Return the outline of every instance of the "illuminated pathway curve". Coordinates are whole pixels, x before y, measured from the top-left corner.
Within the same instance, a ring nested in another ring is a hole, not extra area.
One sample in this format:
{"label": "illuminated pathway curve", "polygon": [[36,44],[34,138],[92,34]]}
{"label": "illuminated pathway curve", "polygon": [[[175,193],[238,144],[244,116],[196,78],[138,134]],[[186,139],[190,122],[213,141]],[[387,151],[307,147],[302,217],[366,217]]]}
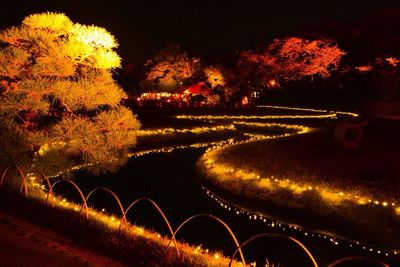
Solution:
{"label": "illuminated pathway curve", "polygon": [[[357,117],[354,113],[309,109],[293,108],[270,106],[261,106],[260,109],[288,110],[293,112],[308,112],[304,115],[295,114],[281,115],[236,115],[232,116],[226,115],[177,115],[176,119],[201,121],[211,123],[225,123],[224,126],[218,126],[219,130],[235,127],[241,130],[244,138],[238,139],[232,138],[222,141],[198,143],[175,147],[167,147],[137,152],[131,155],[136,157],[150,153],[171,152],[177,149],[192,147],[209,147],[199,162],[202,170],[211,181],[226,190],[238,190],[242,191],[242,187],[267,192],[268,194],[286,192],[296,196],[296,201],[301,201],[301,196],[315,196],[329,207],[334,206],[338,207],[341,203],[356,207],[360,206],[375,209],[381,207],[384,211],[392,210],[394,214],[400,215],[400,209],[398,204],[394,199],[377,198],[367,194],[326,186],[328,185],[301,182],[287,178],[273,177],[263,177],[259,174],[222,161],[215,160],[215,154],[231,146],[261,140],[282,138],[311,132],[316,130],[303,125],[296,125],[285,123],[270,123],[269,120],[275,121],[296,120],[301,120],[305,122],[309,119],[315,120],[320,119],[324,120],[328,118],[334,119],[340,116],[348,116]],[[258,213],[252,213],[237,206],[230,205],[205,188],[208,195],[217,201],[223,207],[238,214],[247,214],[250,220],[256,219],[264,221],[269,226],[273,228],[289,229],[305,233],[304,236],[317,237],[330,240],[334,245],[344,245],[352,247],[357,247],[375,254],[388,256],[392,254],[398,254],[397,250],[386,250],[365,246],[360,242],[352,240],[345,240],[333,235],[320,232],[309,233],[297,225],[289,224],[285,225],[281,222],[272,222]],[[147,130],[146,134],[153,134],[181,132],[191,133],[207,132],[207,127],[181,130],[165,129],[157,129],[152,132]],[[267,132],[272,129],[277,130],[281,133],[272,134],[260,133],[260,129]],[[213,126],[213,131],[217,130]]]}
{"label": "illuminated pathway curve", "polygon": [[[305,206],[309,208],[313,206],[315,201],[319,209],[328,214],[342,213],[343,209],[350,215],[359,209],[368,210],[368,215],[378,210],[377,214],[385,213],[392,217],[398,226],[400,219],[400,206],[395,198],[376,197],[360,190],[351,190],[343,188],[330,186],[323,183],[314,183],[295,179],[270,176],[265,177],[253,170],[243,169],[232,161],[224,159],[231,153],[240,153],[240,149],[227,152],[225,156],[220,156],[229,145],[215,145],[207,150],[198,163],[200,169],[209,184],[218,191],[230,192],[243,200],[272,202],[283,207],[296,208]],[[339,115],[357,116],[356,114],[343,112],[333,112],[322,110],[311,110],[292,108],[264,106],[264,108],[273,108],[317,112],[322,114],[318,115],[256,116],[181,116],[177,118],[199,120],[241,120],[237,125],[264,127],[272,127],[274,124],[264,123],[246,122],[247,120],[286,119],[300,118],[304,119],[317,118],[324,119],[328,117],[335,118]],[[352,247],[357,247],[375,254],[388,256],[398,254],[399,248],[384,251],[378,248],[365,246],[360,242],[352,240],[341,240],[333,235],[329,236],[325,233],[310,233],[296,225],[284,224],[280,222],[274,223],[268,222],[268,226],[275,227],[279,226],[284,231],[285,229],[297,230],[313,237],[316,236],[324,239],[328,239],[335,245],[343,244]],[[217,201],[221,206],[238,214],[247,214],[249,219],[267,221],[261,213],[253,213],[224,201],[220,197],[206,189],[208,195]],[[309,128],[299,125],[280,125],[287,129],[295,130],[295,132],[272,136],[264,135],[252,135],[246,142],[263,139],[285,138],[292,135],[310,132]],[[247,146],[240,145],[242,149],[248,149]],[[279,202],[283,197],[285,202]],[[312,211],[320,212],[316,209]]]}
{"label": "illuminated pathway curve", "polygon": [[[292,108],[271,106],[260,106],[259,108],[305,112],[309,114],[271,115],[178,115],[176,119],[201,121],[211,124],[217,122],[225,124],[215,127],[200,127],[189,129],[156,129],[143,131],[142,135],[172,135],[176,133],[188,133],[197,134],[213,132],[236,128],[243,132],[243,138],[239,139],[231,138],[227,140],[211,142],[196,143],[189,145],[173,146],[141,151],[132,153],[131,156],[136,157],[151,153],[163,153],[191,147],[208,147],[206,152],[199,161],[202,171],[214,183],[226,190],[238,190],[242,191],[242,187],[262,191],[278,195],[282,192],[289,192],[301,201],[302,196],[313,196],[317,195],[319,200],[327,205],[324,207],[336,206],[341,203],[348,205],[368,207],[375,209],[379,207],[386,210],[392,210],[395,214],[400,215],[400,206],[395,200],[379,199],[369,195],[338,188],[333,188],[325,185],[294,181],[288,178],[270,177],[263,177],[255,172],[249,171],[228,163],[215,160],[215,155],[226,148],[236,145],[255,141],[290,137],[290,136],[308,133],[316,130],[303,125],[295,125],[287,123],[281,123],[267,122],[271,121],[299,120],[334,119],[340,116],[350,116],[355,117],[359,115],[353,113],[311,109]],[[275,228],[288,229],[300,232],[313,238],[327,239],[335,245],[343,245],[351,247],[358,247],[363,250],[376,254],[388,256],[398,254],[397,250],[384,251],[384,250],[363,245],[361,242],[353,240],[345,240],[334,235],[320,232],[309,233],[297,225],[268,220],[262,213],[253,213],[224,201],[214,193],[206,189],[208,195],[215,200],[223,207],[237,214],[246,214],[250,220],[260,220],[265,222],[268,227]],[[259,133],[263,131],[270,132],[272,128],[276,134]]]}
{"label": "illuminated pathway curve", "polygon": [[[139,132],[139,141],[141,137],[166,136],[172,137],[176,135],[191,135],[195,141],[188,145],[170,146],[132,152],[130,157],[139,157],[147,154],[172,152],[178,149],[206,147],[208,148],[201,160],[206,167],[208,173],[215,174],[217,178],[221,178],[232,181],[243,180],[247,182],[258,184],[269,190],[289,190],[297,194],[317,193],[328,201],[337,201],[341,199],[348,202],[352,202],[356,205],[367,203],[397,210],[397,203],[388,201],[384,199],[376,199],[361,195],[355,195],[350,192],[333,190],[329,188],[322,188],[316,185],[299,183],[291,180],[267,177],[262,177],[254,172],[248,172],[237,167],[225,165],[213,160],[213,154],[237,144],[247,143],[259,140],[282,138],[311,132],[315,130],[303,125],[296,125],[285,123],[276,123],[282,121],[296,119],[301,121],[335,118],[339,115],[357,116],[356,114],[318,110],[310,110],[289,108],[290,111],[300,111],[310,113],[306,115],[266,115],[258,116],[254,115],[246,116],[211,116],[179,115],[176,119],[201,121],[209,125],[202,127],[198,127],[187,129],[164,128],[160,129],[144,130]],[[297,225],[286,225],[281,222],[269,219],[257,213],[252,213],[237,206],[231,205],[217,196],[209,190],[205,189],[208,195],[229,211],[246,216],[251,220],[263,221],[268,227],[281,229],[283,233],[288,230],[297,231],[301,234],[313,238],[329,239],[335,245],[357,246],[374,254],[380,254],[388,256],[397,251],[384,251],[364,246],[356,241],[346,242],[328,234],[308,232]],[[241,137],[231,137],[227,139],[209,142],[204,141],[196,143],[196,137],[222,132],[224,131],[236,131]],[[283,107],[273,107],[269,106],[261,108],[272,109],[287,109]]]}

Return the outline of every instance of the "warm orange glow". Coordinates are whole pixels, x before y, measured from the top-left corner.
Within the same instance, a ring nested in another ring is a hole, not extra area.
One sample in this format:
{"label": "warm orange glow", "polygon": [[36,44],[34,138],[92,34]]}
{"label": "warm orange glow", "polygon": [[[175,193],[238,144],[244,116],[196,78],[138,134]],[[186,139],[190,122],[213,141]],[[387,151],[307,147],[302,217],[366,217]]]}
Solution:
{"label": "warm orange glow", "polygon": [[396,214],[400,216],[400,207],[399,207],[395,209]]}
{"label": "warm orange glow", "polygon": [[370,65],[366,65],[364,66],[359,66],[354,69],[358,70],[360,72],[368,72],[373,70],[373,67]]}
{"label": "warm orange glow", "polygon": [[274,88],[278,86],[278,85],[275,79],[272,79],[268,81],[268,83],[269,87]]}
{"label": "warm orange glow", "polygon": [[207,67],[204,71],[204,72],[206,75],[208,83],[210,84],[212,88],[216,88],[218,86],[224,86],[225,84],[225,80],[220,70],[216,67]]}
{"label": "warm orange glow", "polygon": [[243,105],[247,105],[249,103],[248,98],[247,96],[244,96],[241,101],[242,106]]}
{"label": "warm orange glow", "polygon": [[399,59],[393,57],[389,57],[385,59],[391,66],[396,67],[399,65],[400,61]]}
{"label": "warm orange glow", "polygon": [[271,75],[286,80],[296,80],[306,76],[311,76],[318,75],[324,78],[330,77],[332,70],[339,69],[339,63],[342,56],[346,53],[342,50],[333,42],[325,40],[314,40],[312,41],[295,37],[291,37],[283,39],[275,39],[263,52],[245,51],[241,53],[239,63],[245,70],[250,65],[263,66],[263,68],[258,68],[258,74],[268,79]]}
{"label": "warm orange glow", "polygon": [[[291,179],[259,177],[261,176],[256,173],[230,165],[217,162],[215,158],[215,151],[208,152],[202,157],[204,157],[203,161],[207,167],[207,171],[217,179],[222,182],[231,180],[237,182],[255,181],[255,183],[251,183],[256,187],[266,189],[270,191],[285,190],[291,191],[294,195],[303,194],[309,191],[314,192],[320,196],[322,200],[331,205],[338,205],[345,201],[350,204],[350,203],[362,205],[369,203],[375,206],[380,206],[384,208],[388,207],[388,202],[375,199],[367,195],[360,195],[358,191],[349,190],[345,192],[329,186],[321,184],[315,184],[295,182]],[[400,215],[400,208],[396,207],[395,209],[396,214]],[[391,206],[397,206],[394,202]]]}
{"label": "warm orange glow", "polygon": [[189,94],[188,90],[187,90],[182,93],[159,92],[150,92],[142,93],[140,97],[136,99],[139,101],[155,100],[168,101],[184,101],[182,102],[188,101],[188,95],[186,94]]}

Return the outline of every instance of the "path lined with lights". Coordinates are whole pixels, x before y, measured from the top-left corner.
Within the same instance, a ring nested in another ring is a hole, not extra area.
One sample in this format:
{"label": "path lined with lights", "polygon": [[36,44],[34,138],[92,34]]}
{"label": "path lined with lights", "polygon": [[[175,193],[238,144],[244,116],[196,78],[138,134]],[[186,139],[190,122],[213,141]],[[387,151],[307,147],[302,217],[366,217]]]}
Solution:
{"label": "path lined with lights", "polygon": [[[287,190],[296,195],[297,195],[307,192],[312,192],[318,194],[321,199],[331,205],[338,205],[344,202],[351,202],[352,204],[365,205],[369,204],[374,207],[379,206],[386,208],[392,208],[397,215],[400,215],[400,208],[398,203],[389,201],[384,199],[377,199],[367,195],[361,195],[356,191],[346,191],[333,188],[323,185],[318,185],[305,182],[304,183],[300,183],[287,178],[285,179],[272,177],[261,177],[258,173],[235,167],[228,164],[223,164],[216,161],[214,154],[210,152],[203,156],[203,161],[209,173],[218,177],[218,180],[225,181],[246,181],[253,182],[261,189],[267,189],[270,191],[283,190]],[[280,136],[270,138],[279,138]]]}
{"label": "path lined with lights", "polygon": [[[380,199],[358,192],[334,188],[321,184],[312,184],[305,182],[294,181],[288,178],[264,177],[257,173],[228,164],[227,162],[222,163],[215,158],[215,154],[227,147],[226,145],[210,147],[199,161],[204,167],[206,173],[214,179],[214,184],[227,183],[226,190],[236,190],[229,187],[229,183],[238,183],[247,188],[250,186],[255,190],[262,189],[267,189],[269,193],[279,191],[289,191],[295,196],[299,196],[305,193],[313,193],[318,195],[328,205],[339,205],[343,203],[357,205],[369,206],[375,209],[380,207],[388,210],[392,210],[395,215],[400,216],[400,205],[395,201],[390,201],[384,198]],[[273,116],[189,116],[177,116],[177,118],[196,120],[213,120],[220,119],[229,120],[242,119],[234,123],[237,125],[265,127],[271,126],[271,124],[255,122],[245,122],[241,120],[260,119],[282,119],[301,118],[305,119],[310,118],[324,118],[328,117],[335,118],[339,115],[345,115],[355,117],[359,116],[355,113],[343,112],[335,112],[326,110],[322,110],[268,106],[260,106],[266,108],[272,108],[315,112],[324,113],[328,112],[328,115],[295,115]],[[288,129],[297,130],[296,133],[271,136],[259,134],[247,134],[252,137],[247,142],[257,140],[261,140],[286,137],[295,134],[307,133],[311,130],[306,127],[289,125],[282,124]],[[358,246],[364,250],[374,253],[381,254],[386,256],[399,254],[399,250],[386,251],[364,246],[358,241],[347,241],[349,247],[353,247]],[[212,193],[212,198],[218,201],[221,206],[230,210],[236,210],[237,214],[246,212],[225,204],[222,200],[218,199]],[[250,219],[255,218],[264,218],[246,211]],[[338,245],[339,243],[336,238],[330,237],[329,239],[333,244]],[[322,235],[318,234],[317,236],[327,239],[327,235]],[[270,223],[271,227],[282,224]],[[292,229],[298,229],[302,231],[301,227],[296,226]],[[309,234],[305,233],[306,237]]]}
{"label": "path lined with lights", "polygon": [[222,125],[210,127],[200,127],[180,129],[170,128],[155,129],[143,130],[139,130],[137,134],[138,137],[146,136],[161,135],[170,135],[182,133],[187,133],[200,134],[213,132],[217,132],[225,130],[236,130],[235,126],[233,124],[229,124],[227,125]]}
{"label": "path lined with lights", "polygon": [[[174,117],[178,119],[191,120],[201,120],[211,124],[218,120],[228,121],[225,124],[216,126],[197,127],[185,129],[164,128],[160,129],[142,130],[138,133],[138,136],[146,136],[161,135],[165,136],[179,134],[210,134],[228,130],[231,131],[239,131],[243,133],[244,138],[230,138],[226,140],[209,142],[196,143],[185,145],[164,147],[153,149],[138,151],[130,153],[128,157],[138,157],[154,153],[168,153],[181,149],[206,147],[207,149],[202,158],[209,172],[225,179],[233,180],[256,181],[262,188],[291,190],[294,194],[301,194],[305,192],[317,192],[325,201],[351,201],[355,204],[365,205],[369,204],[382,207],[395,209],[395,212],[400,215],[400,209],[397,203],[355,195],[351,192],[345,192],[319,186],[304,183],[302,184],[286,179],[279,179],[272,177],[261,177],[257,173],[244,170],[216,162],[212,156],[216,151],[230,146],[254,141],[288,137],[294,135],[307,133],[313,130],[306,126],[281,123],[251,122],[249,120],[259,121],[283,119],[317,119],[336,118],[340,115],[344,115],[356,117],[357,114],[345,112],[338,112],[323,110],[281,107],[271,106],[262,106],[259,108],[272,108],[312,112],[322,114],[294,115],[253,115],[245,116],[241,115],[237,116],[221,115],[179,115]],[[339,241],[335,237],[323,234],[318,234],[310,233],[298,226],[294,225],[286,225],[281,222],[268,221],[267,218],[259,214],[255,214],[229,204],[217,197],[207,189],[207,195],[216,201],[224,208],[237,214],[246,214],[250,220],[260,220],[272,228],[280,227],[284,232],[287,229],[303,232],[305,236],[317,237],[324,239],[329,239],[334,245],[338,245]],[[359,246],[368,251],[388,256],[391,254],[397,255],[398,251],[385,252],[376,249],[363,246],[357,241],[351,241],[347,244],[351,247]],[[254,129],[268,130],[269,129],[278,129],[283,133],[272,134],[252,133]],[[110,222],[116,226],[120,226],[120,221],[113,216],[104,220]],[[64,199],[59,202],[63,207],[74,206],[75,212],[79,209]],[[28,179],[36,186],[40,186],[43,190],[44,186],[37,183],[35,178],[32,174]],[[89,166],[93,164],[86,164],[72,168],[67,171],[77,170]],[[43,153],[49,150],[51,146],[43,148]],[[91,214],[97,216],[97,211],[90,211]],[[198,253],[200,249],[195,247],[194,254]],[[238,130],[237,126],[246,128]],[[105,215],[100,213],[100,218]]]}
{"label": "path lined with lights", "polygon": [[[194,120],[199,120],[211,122],[218,120],[224,120],[232,123],[236,126],[241,126],[253,128],[266,129],[273,127],[282,127],[287,133],[273,135],[248,133],[246,131],[243,136],[249,137],[245,140],[236,141],[232,139],[228,142],[205,143],[201,145],[208,148],[202,159],[204,160],[208,172],[219,177],[225,176],[226,180],[233,181],[244,180],[250,184],[256,181],[256,184],[262,188],[273,191],[278,190],[288,190],[297,196],[306,193],[315,193],[319,195],[322,200],[332,205],[339,205],[344,202],[356,205],[370,205],[375,208],[380,206],[387,209],[393,209],[396,214],[400,216],[400,208],[398,203],[382,199],[377,199],[371,196],[359,194],[359,192],[347,191],[316,184],[301,183],[287,179],[280,179],[272,177],[261,177],[257,173],[224,164],[214,162],[211,156],[213,151],[225,148],[232,145],[261,140],[287,137],[296,134],[303,134],[311,131],[311,129],[305,126],[280,123],[281,124],[254,122],[249,122],[249,120],[301,119],[315,119],[336,118],[339,116],[346,116],[357,117],[358,114],[347,112],[340,112],[324,110],[297,108],[273,106],[260,106],[260,108],[269,108],[310,112],[321,113],[320,115],[253,115],[245,116],[241,115],[237,116],[221,115],[180,115],[176,116],[177,119]],[[390,251],[384,252],[378,249],[364,247],[357,241],[349,241],[349,247],[354,247],[358,245],[364,250],[388,256],[391,254],[396,255],[399,251]],[[340,243],[332,236],[328,238],[335,246]],[[317,234],[316,236],[327,239],[327,235],[323,235]],[[293,229],[298,229],[302,232],[302,227],[294,226]],[[273,227],[282,223],[271,223],[272,228]],[[173,152],[172,148],[167,152]]]}
{"label": "path lined with lights", "polygon": [[285,110],[289,110],[302,111],[309,112],[324,113],[328,113],[340,115],[347,115],[353,117],[357,117],[359,116],[357,113],[340,111],[324,110],[319,109],[303,108],[292,107],[280,106],[264,105],[260,105],[256,107],[263,108],[274,109]]}

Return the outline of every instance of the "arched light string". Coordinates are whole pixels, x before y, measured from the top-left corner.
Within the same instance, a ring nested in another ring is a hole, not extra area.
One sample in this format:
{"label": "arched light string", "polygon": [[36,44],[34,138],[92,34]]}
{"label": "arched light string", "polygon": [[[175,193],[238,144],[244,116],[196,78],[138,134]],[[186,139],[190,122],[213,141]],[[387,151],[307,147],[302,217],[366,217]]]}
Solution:
{"label": "arched light string", "polygon": [[[47,203],[50,199],[52,207],[57,207],[76,212],[82,215],[82,210],[86,211],[84,214],[87,219],[93,219],[103,223],[112,229],[120,231],[124,231],[129,234],[133,234],[150,239],[163,245],[169,247],[172,241],[176,250],[178,257],[182,251],[190,254],[197,255],[201,254],[207,258],[207,262],[212,262],[219,265],[226,265],[230,262],[228,258],[217,252],[212,252],[207,249],[203,249],[202,246],[193,247],[176,241],[175,236],[187,220],[174,231],[162,210],[154,201],[148,198],[141,198],[134,201],[125,209],[118,196],[110,189],[103,187],[97,187],[85,195],[76,183],[68,179],[58,180],[51,184],[45,198]],[[127,213],[139,203],[143,201],[149,202],[154,206],[156,210],[163,218],[171,234],[171,238],[166,238],[162,236],[157,232],[149,231],[142,227],[129,224],[126,218]],[[99,191],[104,191],[113,196],[121,211],[121,218],[106,214],[105,208],[100,211],[90,208],[87,203],[92,195]],[[82,203],[81,205],[75,203],[54,194],[54,188],[62,184],[69,184],[79,193]],[[208,216],[219,222],[224,226],[234,239],[238,247],[239,245],[233,233],[228,225],[216,216],[205,214],[198,214],[191,217],[191,218],[203,216]],[[241,253],[241,262],[235,261],[235,266],[245,266],[244,256]],[[28,184],[33,189],[38,189],[42,192],[42,187],[38,184]]]}

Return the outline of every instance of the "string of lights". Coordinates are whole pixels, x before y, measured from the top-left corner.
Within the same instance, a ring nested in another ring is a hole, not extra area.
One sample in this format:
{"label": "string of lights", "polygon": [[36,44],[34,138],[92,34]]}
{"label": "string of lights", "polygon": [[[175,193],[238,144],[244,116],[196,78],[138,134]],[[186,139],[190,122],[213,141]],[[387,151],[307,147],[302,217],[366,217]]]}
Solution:
{"label": "string of lights", "polygon": [[284,110],[288,110],[303,111],[307,112],[326,113],[333,113],[343,115],[348,115],[353,117],[357,117],[360,116],[356,113],[340,111],[325,110],[317,109],[305,108],[289,107],[283,106],[265,105],[259,105],[256,107],[262,108],[277,109]]}
{"label": "string of lights", "polygon": [[226,130],[236,130],[235,126],[233,124],[230,124],[226,125],[222,125],[210,127],[201,127],[189,128],[181,129],[169,128],[141,130],[138,131],[137,134],[138,137],[156,135],[172,135],[180,133],[187,133],[200,134],[212,132],[216,132]]}
{"label": "string of lights", "polygon": [[300,183],[294,181],[288,178],[277,178],[273,176],[269,177],[262,177],[255,172],[231,166],[232,165],[218,163],[213,156],[214,155],[206,152],[202,160],[207,168],[207,172],[215,176],[219,180],[224,181],[228,180],[241,181],[247,181],[251,180],[256,182],[251,184],[260,188],[270,190],[268,191],[285,190],[290,191],[296,195],[311,191],[319,195],[321,199],[332,204],[337,205],[344,201],[359,205],[369,205],[375,208],[378,206],[385,208],[393,208],[395,213],[399,215],[399,204],[392,200],[378,199],[368,195],[360,195],[360,192],[354,191],[346,191],[343,189],[332,188],[322,184]]}
{"label": "string of lights", "polygon": [[290,119],[325,119],[330,118],[332,119],[337,118],[337,114],[333,113],[332,114],[314,115],[178,115],[174,117],[178,119],[193,120],[267,120]]}
{"label": "string of lights", "polygon": [[336,246],[342,245],[343,246],[361,250],[372,254],[373,255],[381,255],[386,257],[399,255],[400,251],[395,250],[387,251],[372,247],[367,246],[358,241],[347,239],[342,238],[330,233],[314,231],[310,231],[298,225],[294,224],[286,223],[269,217],[264,214],[260,213],[256,213],[235,205],[218,197],[215,193],[208,189],[203,186],[202,189],[206,192],[207,196],[213,200],[222,208],[238,216],[243,216],[247,218],[252,221],[257,221],[260,223],[262,223],[273,231],[276,231],[288,234],[296,233],[296,235],[300,235],[305,238],[316,239],[324,240],[331,243]]}

